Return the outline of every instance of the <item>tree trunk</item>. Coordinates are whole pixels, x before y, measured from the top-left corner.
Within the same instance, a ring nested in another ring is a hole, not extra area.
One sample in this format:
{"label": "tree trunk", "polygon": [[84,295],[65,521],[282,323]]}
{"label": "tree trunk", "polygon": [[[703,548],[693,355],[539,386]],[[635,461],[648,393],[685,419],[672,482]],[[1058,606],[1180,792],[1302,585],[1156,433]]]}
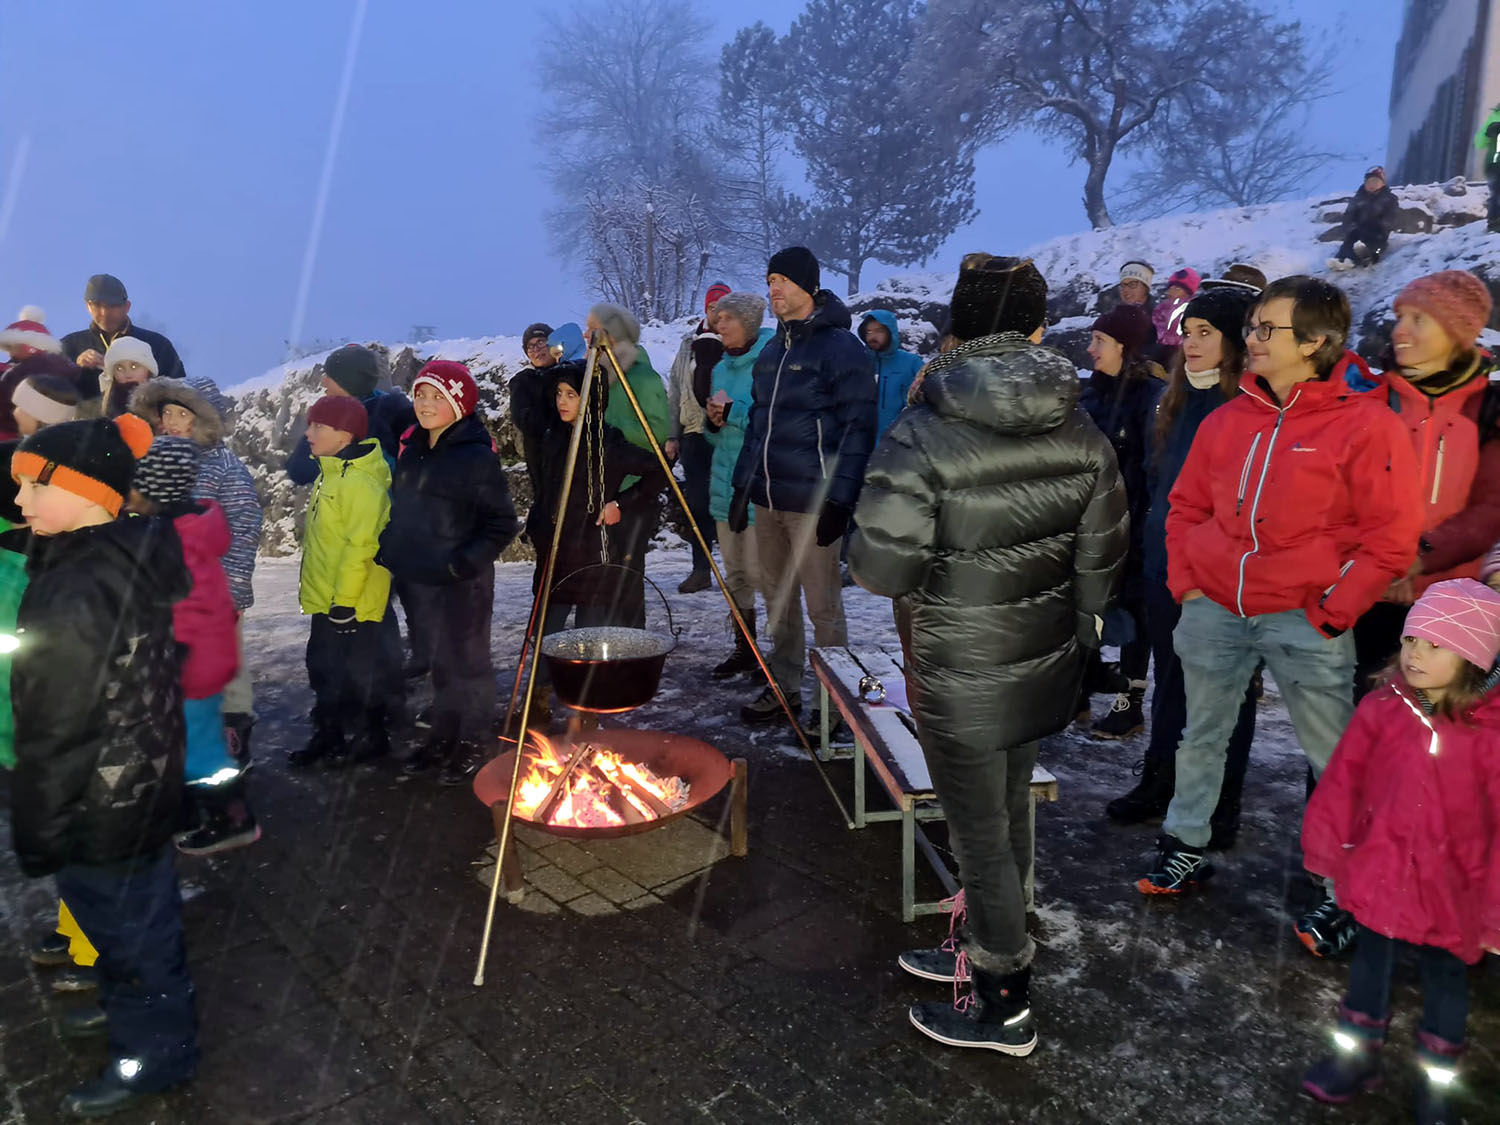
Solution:
{"label": "tree trunk", "polygon": [[858,292],[862,268],[862,262],[852,262],[849,267],[847,294],[852,297]]}
{"label": "tree trunk", "polygon": [[1109,229],[1114,225],[1105,201],[1104,186],[1113,155],[1114,145],[1109,141],[1103,141],[1088,159],[1089,169],[1084,188],[1084,203],[1088,219],[1095,230]]}

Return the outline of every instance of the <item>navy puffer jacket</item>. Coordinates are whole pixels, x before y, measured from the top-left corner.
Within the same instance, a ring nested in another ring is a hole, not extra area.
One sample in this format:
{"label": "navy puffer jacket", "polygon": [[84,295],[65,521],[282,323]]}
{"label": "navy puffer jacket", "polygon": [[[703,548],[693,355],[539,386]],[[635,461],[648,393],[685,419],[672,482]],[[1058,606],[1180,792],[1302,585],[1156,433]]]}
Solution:
{"label": "navy puffer jacket", "polygon": [[752,383],[752,406],[744,443],[732,477],[735,491],[747,490],[753,504],[793,512],[818,512],[825,501],[852,509],[857,501],[877,423],[874,357],[850,330],[852,319],[846,306],[827,289],[815,295],[815,312],[804,321],[781,324],[756,361]]}

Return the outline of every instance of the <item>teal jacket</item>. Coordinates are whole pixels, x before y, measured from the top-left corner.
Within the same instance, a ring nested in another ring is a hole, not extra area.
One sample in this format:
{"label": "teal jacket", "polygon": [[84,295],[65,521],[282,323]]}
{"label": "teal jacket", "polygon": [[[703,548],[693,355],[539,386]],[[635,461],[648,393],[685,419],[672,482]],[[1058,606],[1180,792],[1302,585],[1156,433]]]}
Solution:
{"label": "teal jacket", "polygon": [[874,352],[877,368],[877,427],[875,439],[877,444],[906,406],[908,393],[924,362],[921,357],[900,348],[900,332],[896,318],[890,311],[876,309],[865,316],[859,325],[859,336],[863,339],[866,325],[873,320],[885,327],[890,336],[890,342],[883,351]]}
{"label": "teal jacket", "polygon": [[[710,398],[723,389],[732,399],[723,426],[716,428],[705,419],[704,436],[713,447],[710,481],[710,514],[715,521],[726,521],[733,491],[733,474],[744,440],[752,402],[753,369],[760,352],[775,335],[775,329],[763,327],[747,352],[736,357],[726,352],[712,370]],[[753,504],[749,512],[753,523]]]}

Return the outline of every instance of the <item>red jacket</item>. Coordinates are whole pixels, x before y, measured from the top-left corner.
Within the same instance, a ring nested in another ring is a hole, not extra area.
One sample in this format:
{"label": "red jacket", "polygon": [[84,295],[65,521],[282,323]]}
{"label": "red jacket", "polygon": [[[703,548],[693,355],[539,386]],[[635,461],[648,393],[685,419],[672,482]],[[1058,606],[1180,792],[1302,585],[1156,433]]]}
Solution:
{"label": "red jacket", "polygon": [[1348,352],[1328,378],[1297,384],[1281,406],[1258,376],[1246,374],[1241,395],[1210,414],[1200,427],[1170,496],[1166,526],[1169,586],[1176,599],[1196,588],[1232,612],[1245,617],[1303,609],[1314,626],[1331,636],[1350,627],[1409,567],[1416,553],[1422,513],[1414,455],[1402,425],[1380,396],[1359,392],[1370,388],[1368,372],[1357,357]]}
{"label": "red jacket", "polygon": [[236,612],[221,560],[232,542],[227,521],[219,504],[208,499],[193,502],[198,510],[177,516],[171,521],[181,541],[183,557],[193,580],[190,594],[172,607],[175,639],[188,650],[183,661],[181,674],[184,698],[203,699],[221,692],[239,669],[235,633]]}
{"label": "red jacket", "polygon": [[1492,440],[1480,445],[1479,424],[1481,405],[1488,389],[1491,364],[1486,356],[1476,376],[1467,383],[1434,399],[1424,394],[1394,370],[1379,377],[1375,394],[1383,399],[1404,423],[1419,461],[1424,509],[1419,552],[1424,571],[1415,581],[1415,592],[1418,596],[1434,582],[1455,577],[1477,577],[1482,557],[1500,538],[1500,441]]}
{"label": "red jacket", "polygon": [[1306,868],[1333,880],[1339,904],[1365,925],[1388,937],[1444,949],[1471,964],[1479,961],[1485,948],[1500,948],[1500,692],[1492,691],[1461,723],[1427,716],[1407,689],[1387,685],[1362,699],[1305,811],[1302,840]]}

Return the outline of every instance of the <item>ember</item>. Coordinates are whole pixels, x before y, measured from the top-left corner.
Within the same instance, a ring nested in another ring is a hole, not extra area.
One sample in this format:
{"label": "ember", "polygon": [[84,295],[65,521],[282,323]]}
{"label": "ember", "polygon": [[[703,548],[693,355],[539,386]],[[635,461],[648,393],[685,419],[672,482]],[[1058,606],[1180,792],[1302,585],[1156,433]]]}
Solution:
{"label": "ember", "polygon": [[581,741],[570,754],[542,735],[532,732],[514,810],[516,815],[536,823],[584,828],[602,828],[642,823],[664,817],[683,809],[690,801],[690,786],[684,778],[675,776],[662,777],[640,763],[624,758],[604,745]]}

